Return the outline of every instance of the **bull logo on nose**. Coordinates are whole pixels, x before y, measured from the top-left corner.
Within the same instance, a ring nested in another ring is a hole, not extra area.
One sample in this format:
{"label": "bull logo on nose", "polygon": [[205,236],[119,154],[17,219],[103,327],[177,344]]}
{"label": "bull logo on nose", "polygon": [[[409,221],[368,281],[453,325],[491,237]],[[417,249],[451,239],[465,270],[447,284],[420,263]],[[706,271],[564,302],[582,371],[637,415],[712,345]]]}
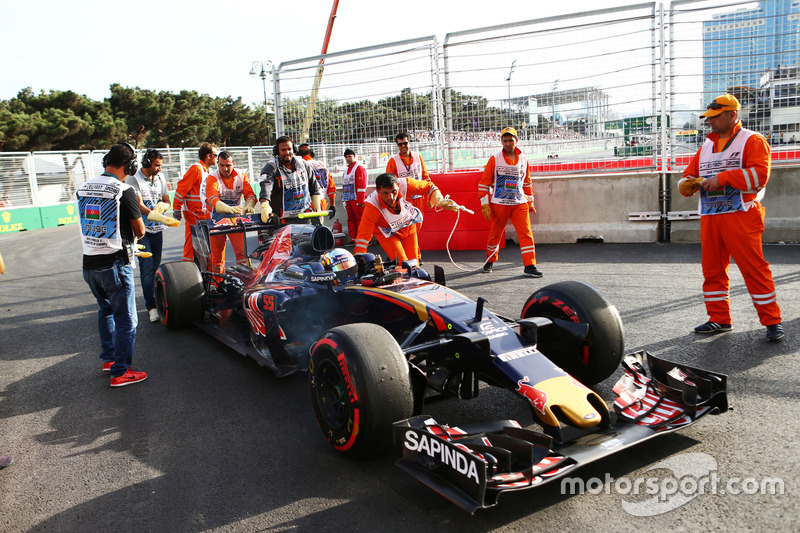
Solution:
{"label": "bull logo on nose", "polygon": [[545,407],[548,401],[548,397],[547,393],[538,389],[530,384],[529,376],[525,376],[524,378],[518,381],[517,392],[526,397],[533,407],[543,415],[545,415]]}

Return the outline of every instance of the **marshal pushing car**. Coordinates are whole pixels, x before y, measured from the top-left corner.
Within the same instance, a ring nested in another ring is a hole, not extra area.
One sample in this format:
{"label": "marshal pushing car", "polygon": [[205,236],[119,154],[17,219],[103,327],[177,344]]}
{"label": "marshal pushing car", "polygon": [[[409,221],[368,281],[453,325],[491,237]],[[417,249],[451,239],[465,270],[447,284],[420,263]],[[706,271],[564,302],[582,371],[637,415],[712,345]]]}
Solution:
{"label": "marshal pushing car", "polygon": [[[703,415],[727,411],[726,375],[670,363],[642,352],[624,355],[623,326],[617,309],[595,288],[577,281],[555,283],[535,291],[523,305],[519,319],[506,318],[487,310],[483,299],[472,300],[446,286],[442,269],[435,267],[434,279],[415,263],[386,263],[371,253],[355,255],[334,245],[335,236],[326,226],[265,224],[253,216],[200,223],[192,229],[196,262],[164,263],[156,273],[156,300],[161,320],[169,329],[197,325],[236,350],[283,376],[307,370],[312,404],[322,432],[335,450],[352,457],[373,454],[393,445],[397,466],[469,512],[496,504],[501,492],[536,487],[600,458],[691,424]],[[530,407],[538,426],[530,430],[509,419],[462,427],[448,427],[423,414],[425,400],[433,396],[453,396],[468,400],[479,395],[482,383],[515,391]],[[248,254],[248,263],[228,267],[222,274],[210,271],[210,239],[231,234],[260,235],[258,246]],[[590,387],[610,377],[622,365],[624,373],[615,386],[611,406]]]}

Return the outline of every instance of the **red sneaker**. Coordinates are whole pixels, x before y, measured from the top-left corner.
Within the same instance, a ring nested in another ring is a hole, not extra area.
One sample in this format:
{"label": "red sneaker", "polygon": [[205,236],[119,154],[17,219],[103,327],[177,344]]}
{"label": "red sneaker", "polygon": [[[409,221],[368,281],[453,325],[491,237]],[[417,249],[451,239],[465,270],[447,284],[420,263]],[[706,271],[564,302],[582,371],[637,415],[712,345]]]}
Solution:
{"label": "red sneaker", "polygon": [[102,372],[110,372],[110,370],[114,363],[115,362],[111,361],[109,362],[105,362],[103,363]]}
{"label": "red sneaker", "polygon": [[140,382],[147,378],[147,373],[128,370],[124,375],[117,377],[112,377],[110,381],[110,387],[119,387]]}

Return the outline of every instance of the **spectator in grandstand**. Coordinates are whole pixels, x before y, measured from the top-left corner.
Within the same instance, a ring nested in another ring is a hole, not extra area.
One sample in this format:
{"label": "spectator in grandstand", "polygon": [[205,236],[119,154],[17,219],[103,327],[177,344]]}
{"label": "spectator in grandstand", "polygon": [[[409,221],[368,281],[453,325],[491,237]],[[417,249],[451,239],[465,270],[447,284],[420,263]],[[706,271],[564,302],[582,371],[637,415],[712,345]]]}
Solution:
{"label": "spectator in grandstand", "polygon": [[[218,159],[217,170],[210,172],[206,181],[205,190],[207,207],[212,213],[212,218],[216,220],[254,213],[256,198],[246,173],[242,170],[235,167],[234,158],[230,152],[224,150],[219,153]],[[212,272],[219,273],[224,273],[224,267],[226,242],[229,237],[235,255],[237,264],[245,264],[247,260],[245,255],[244,234],[217,235],[210,237],[211,267]],[[240,206],[243,197],[246,205]]]}
{"label": "spectator in grandstand", "polygon": [[214,144],[206,142],[201,144],[198,151],[199,161],[191,166],[177,184],[173,205],[173,217],[178,220],[184,217],[185,235],[183,261],[193,261],[194,259],[190,227],[200,220],[209,219],[211,215],[206,207],[204,186],[209,173],[209,168],[217,163],[218,147]]}
{"label": "spectator in grandstand", "polygon": [[[142,216],[147,217],[145,221],[145,235],[137,241],[144,253],[138,257],[142,290],[150,322],[158,322],[159,318],[154,295],[154,277],[161,261],[165,223],[172,225],[179,225],[178,221],[171,217],[164,217],[162,213],[169,208],[170,200],[166,180],[161,171],[163,159],[161,154],[156,148],[148,148],[142,158],[141,167],[136,173],[125,180],[135,191]],[[153,255],[146,257],[148,253]],[[157,208],[160,202],[161,206]]]}
{"label": "spectator in grandstand", "polygon": [[398,259],[398,264],[410,260],[419,261],[419,248],[417,238],[418,226],[423,216],[422,212],[409,201],[410,197],[417,195],[426,200],[429,206],[455,211],[459,208],[453,200],[443,198],[441,193],[432,181],[425,181],[412,178],[400,178],[390,173],[383,173],[376,178],[376,190],[367,197],[363,216],[359,226],[354,254],[366,252],[373,233],[390,260]]}
{"label": "spectator in grandstand", "polygon": [[345,206],[348,218],[347,222],[348,226],[348,232],[352,240],[355,240],[358,234],[358,228],[364,212],[367,187],[368,181],[367,170],[361,163],[357,161],[356,154],[352,149],[349,148],[344,151],[344,156],[347,166],[343,173],[342,200]]}
{"label": "spectator in grandstand", "polygon": [[536,213],[527,157],[517,147],[517,133],[514,127],[506,127],[501,133],[503,149],[488,160],[478,186],[478,192],[483,216],[491,223],[487,244],[486,260],[482,271],[490,274],[493,270],[493,265],[499,257],[500,240],[509,217],[518,234],[524,267],[523,276],[539,278],[543,275],[536,267],[536,253],[529,212]]}
{"label": "spectator in grandstand", "polygon": [[335,216],[336,209],[335,208],[336,186],[333,177],[327,167],[322,162],[315,160],[315,151],[306,143],[302,143],[299,148],[298,155],[311,164],[318,182],[320,189],[320,193],[322,196],[320,203],[321,210],[329,210],[331,217]]}
{"label": "spectator in grandstand", "polygon": [[260,193],[259,198],[261,205],[261,218],[265,223],[273,212],[288,223],[301,223],[306,221],[295,216],[300,213],[308,210],[312,205],[315,212],[320,210],[321,195],[318,182],[315,176],[313,167],[300,157],[294,154],[294,147],[291,138],[287,136],[281,136],[276,141],[275,148],[278,155],[267,163],[261,170]]}
{"label": "spectator in grandstand", "polygon": [[762,244],[765,210],[760,202],[770,176],[771,154],[769,144],[762,135],[742,127],[738,117],[740,103],[733,95],[725,94],[714,99],[701,116],[706,117],[712,131],[684,171],[678,186],[682,196],[691,196],[700,190],[701,238],[704,300],[709,320],[693,329],[698,334],[713,334],[731,331],[730,286],[728,271],[732,256],[740,270],[762,325],[766,326],[767,341],[779,341],[784,335],[779,307],[776,301],[776,291],[769,264],[763,257]]}
{"label": "spectator in grandstand", "polygon": [[145,229],[135,192],[131,186],[123,182],[127,176],[136,174],[138,165],[133,147],[125,141],[112,146],[101,162],[104,172],[99,176],[85,182],[75,193],[77,199],[83,252],[83,276],[98,304],[97,320],[101,349],[102,371],[110,373],[110,387],[120,387],[140,382],[147,378],[147,373],[130,370],[138,322],[136,308],[132,257],[134,240],[145,235]]}

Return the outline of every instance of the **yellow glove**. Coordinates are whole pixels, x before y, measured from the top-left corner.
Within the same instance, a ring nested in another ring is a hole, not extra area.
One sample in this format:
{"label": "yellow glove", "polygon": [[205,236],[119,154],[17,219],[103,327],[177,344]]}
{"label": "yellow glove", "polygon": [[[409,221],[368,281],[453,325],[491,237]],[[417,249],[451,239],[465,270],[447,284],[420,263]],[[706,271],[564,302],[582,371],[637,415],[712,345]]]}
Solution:
{"label": "yellow glove", "polygon": [[678,184],[680,193],[684,196],[691,196],[695,194],[699,189],[700,185],[703,181],[703,178],[690,176],[681,179]]}
{"label": "yellow glove", "polygon": [[255,213],[255,205],[256,201],[255,199],[251,199],[246,202],[246,204],[244,210],[244,214],[250,214]]}
{"label": "yellow glove", "polygon": [[532,195],[527,196],[526,194],[526,197],[528,201],[528,205],[529,211],[535,214],[537,213],[534,204],[534,196]]}
{"label": "yellow glove", "polygon": [[271,204],[267,201],[262,201],[260,205],[261,205],[261,218],[262,222],[267,223],[272,213]]}
{"label": "yellow glove", "polygon": [[312,196],[311,199],[313,210],[316,212],[322,211],[321,207],[321,203],[322,199],[321,195],[317,194]]}
{"label": "yellow glove", "polygon": [[171,208],[170,204],[165,202],[158,202],[155,208],[154,209],[157,213],[162,214],[164,213]]}
{"label": "yellow glove", "polygon": [[242,207],[240,206],[233,207],[220,200],[214,205],[214,209],[217,213],[221,213],[241,215],[243,211]]}
{"label": "yellow glove", "polygon": [[491,209],[489,204],[484,204],[481,206],[481,210],[484,217],[487,221],[489,221],[491,217]]}
{"label": "yellow glove", "polygon": [[[166,216],[155,210],[151,210],[146,219],[153,221],[164,224],[171,227],[178,227],[180,224],[180,222],[174,218]],[[169,207],[167,203],[162,205],[167,205],[167,209]]]}
{"label": "yellow glove", "polygon": [[438,202],[436,208],[440,209],[444,209],[452,211],[458,211],[458,205],[453,199],[445,198]]}
{"label": "yellow glove", "polygon": [[4,274],[5,270],[5,265],[1,253],[0,255],[0,275]]}
{"label": "yellow glove", "polygon": [[141,250],[145,250],[145,246],[141,244],[135,242],[134,247],[134,255],[141,258],[148,258],[152,257],[153,254],[151,252],[143,251]]}

